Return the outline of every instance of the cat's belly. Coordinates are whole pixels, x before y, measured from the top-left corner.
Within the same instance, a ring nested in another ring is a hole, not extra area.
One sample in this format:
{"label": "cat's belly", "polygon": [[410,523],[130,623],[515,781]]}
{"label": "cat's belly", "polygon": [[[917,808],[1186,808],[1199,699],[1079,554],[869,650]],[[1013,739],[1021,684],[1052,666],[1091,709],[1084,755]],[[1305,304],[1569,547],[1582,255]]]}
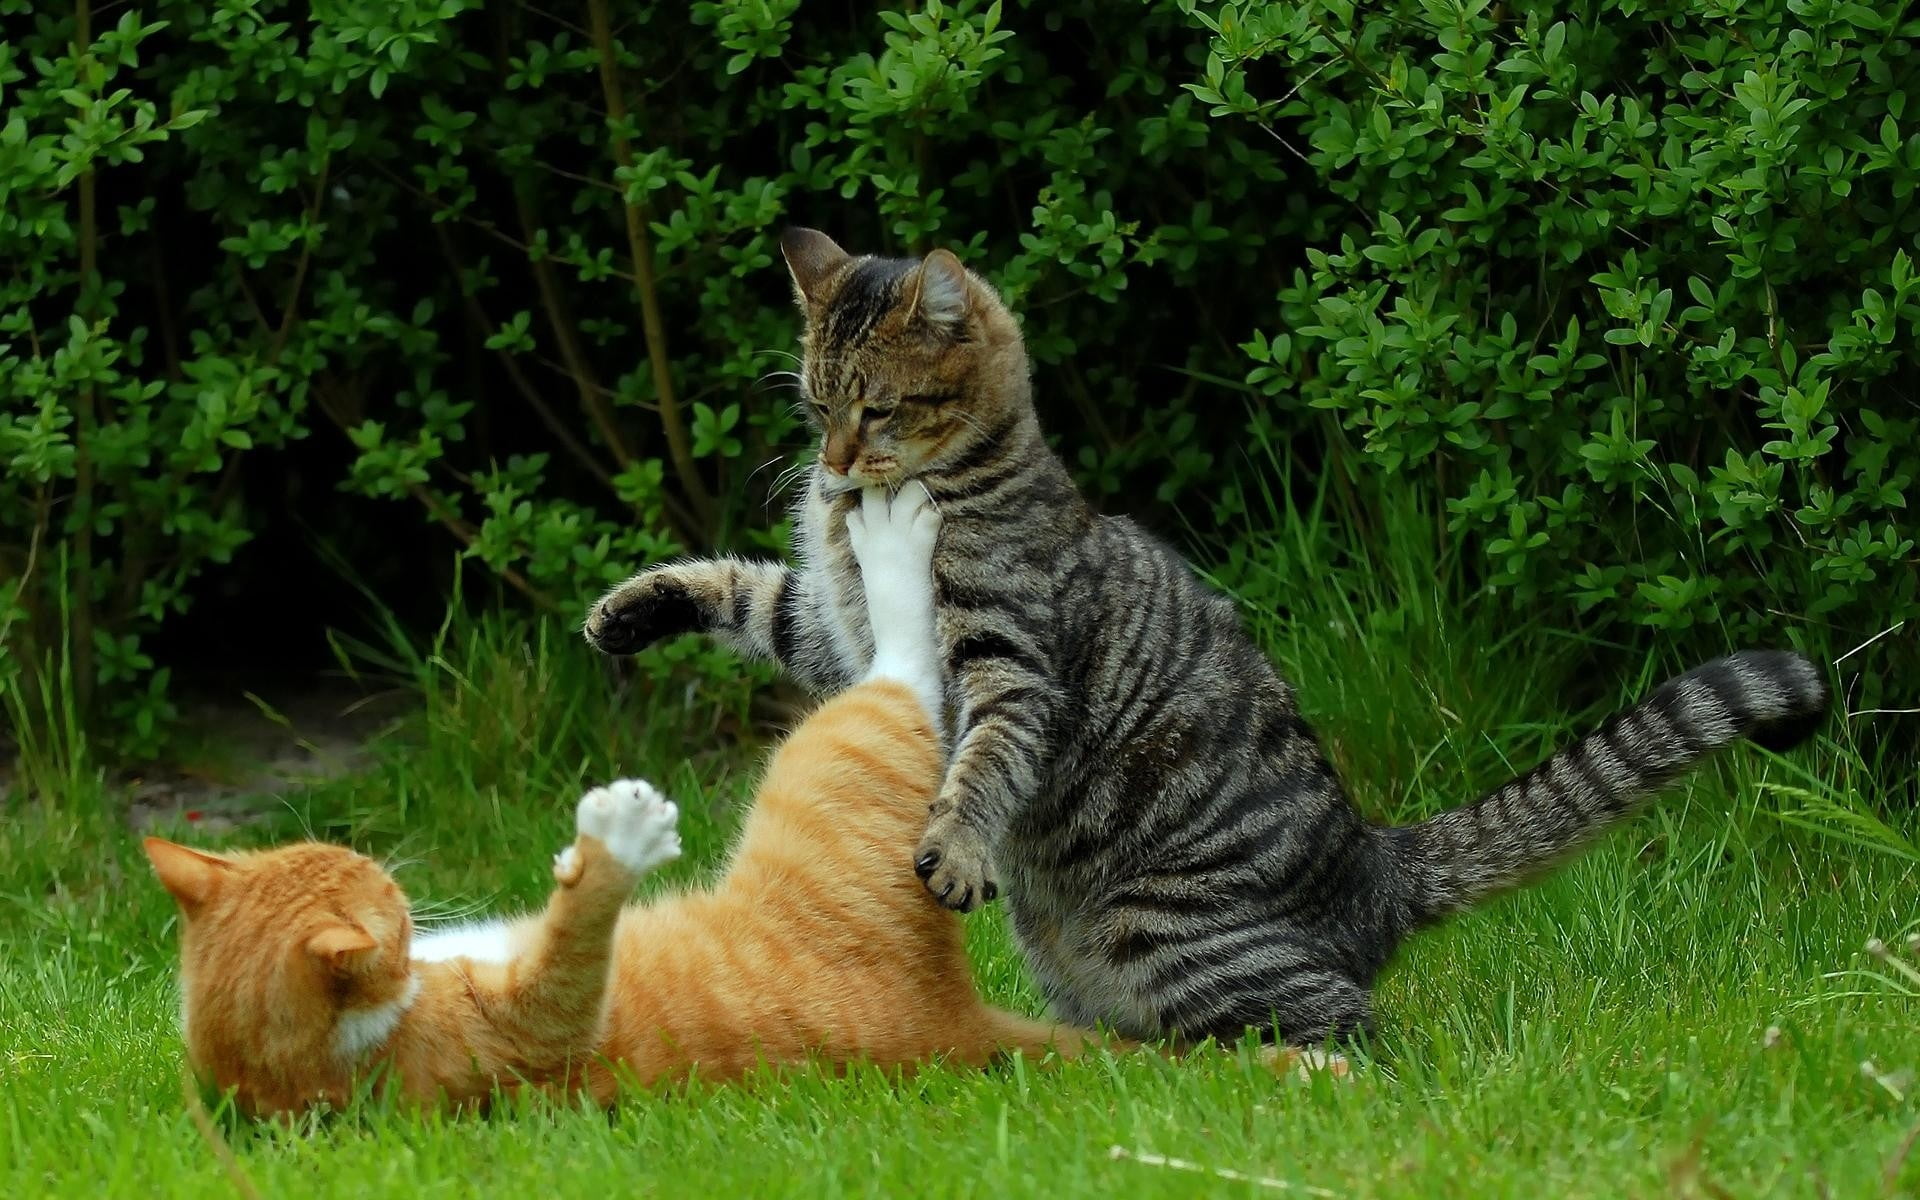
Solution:
{"label": "cat's belly", "polygon": [[495,920],[458,926],[417,936],[411,945],[410,956],[414,961],[437,962],[465,958],[480,962],[504,964],[511,960],[513,953],[510,921]]}
{"label": "cat's belly", "polygon": [[1130,964],[1115,962],[1099,943],[1109,935],[1094,917],[1072,902],[1075,895],[1085,897],[1079,888],[1060,889],[1058,883],[1014,864],[1008,869],[1010,915],[1014,935],[1056,1019],[1083,1026],[1100,1024],[1130,1037],[1147,1038],[1159,1033],[1159,1017]]}

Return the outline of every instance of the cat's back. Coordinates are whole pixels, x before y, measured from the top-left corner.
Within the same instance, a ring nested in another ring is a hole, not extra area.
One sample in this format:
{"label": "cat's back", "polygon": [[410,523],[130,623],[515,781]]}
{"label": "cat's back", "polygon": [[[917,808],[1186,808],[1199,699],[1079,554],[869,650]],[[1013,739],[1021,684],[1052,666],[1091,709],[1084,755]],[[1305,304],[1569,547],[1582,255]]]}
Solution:
{"label": "cat's back", "polygon": [[[1058,607],[1064,671],[1080,693],[1114,705],[1156,690],[1206,701],[1238,696],[1260,704],[1292,704],[1291,690],[1245,631],[1234,603],[1202,580],[1176,550],[1128,517],[1103,515],[1061,556]],[[1089,709],[1087,723],[1098,726],[1112,714]]]}

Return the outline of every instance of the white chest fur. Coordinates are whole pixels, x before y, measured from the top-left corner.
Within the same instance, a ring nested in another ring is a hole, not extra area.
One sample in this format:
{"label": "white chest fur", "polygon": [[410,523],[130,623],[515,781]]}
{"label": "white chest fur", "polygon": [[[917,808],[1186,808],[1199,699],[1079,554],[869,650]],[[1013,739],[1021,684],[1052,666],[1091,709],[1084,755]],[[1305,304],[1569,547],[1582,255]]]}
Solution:
{"label": "white chest fur", "polygon": [[829,498],[817,474],[810,481],[806,499],[800,510],[797,548],[802,567],[808,575],[812,595],[824,611],[826,630],[836,658],[854,678],[865,673],[871,662],[871,638],[859,570],[848,543],[843,521],[851,507],[848,499]]}

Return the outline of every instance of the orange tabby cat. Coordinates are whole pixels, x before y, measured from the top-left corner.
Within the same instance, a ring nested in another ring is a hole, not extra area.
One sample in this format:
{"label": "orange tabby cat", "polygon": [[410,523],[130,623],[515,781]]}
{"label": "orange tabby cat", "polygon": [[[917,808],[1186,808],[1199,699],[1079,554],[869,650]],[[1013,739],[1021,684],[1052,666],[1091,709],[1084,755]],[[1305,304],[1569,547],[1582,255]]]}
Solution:
{"label": "orange tabby cat", "polygon": [[347,1100],[356,1079],[383,1068],[407,1096],[455,1104],[483,1100],[497,1084],[583,1089],[606,1103],[623,1073],[645,1082],[687,1075],[736,1078],[764,1063],[859,1060],[902,1069],[937,1056],[977,1066],[1003,1053],[1080,1049],[1085,1036],[986,1006],[972,989],[958,918],[935,902],[903,864],[919,837],[943,770],[939,669],[933,643],[930,559],[939,518],[917,483],[891,503],[875,492],[848,522],[865,579],[876,656],[867,681],[822,706],[773,758],[728,870],[713,887],[622,909],[636,879],[679,854],[675,807],[643,782],[625,780],[588,792],[577,808],[577,840],[555,860],[556,889],[543,915],[416,938],[403,893],[377,864],[345,848],[318,844],[218,855],[148,838],[147,856],[181,908],[185,1038],[194,1067],[256,1115]]}

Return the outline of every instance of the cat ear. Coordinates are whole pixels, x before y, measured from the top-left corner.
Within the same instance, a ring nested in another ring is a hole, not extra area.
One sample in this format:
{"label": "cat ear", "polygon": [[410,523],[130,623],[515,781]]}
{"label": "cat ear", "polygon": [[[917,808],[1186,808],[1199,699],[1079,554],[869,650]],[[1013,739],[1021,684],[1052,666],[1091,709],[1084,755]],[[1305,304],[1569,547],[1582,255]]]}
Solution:
{"label": "cat ear", "polygon": [[183,910],[191,911],[206,902],[223,876],[233,869],[233,862],[220,856],[196,850],[156,837],[147,837],[142,845],[161,883],[174,897]]}
{"label": "cat ear", "polygon": [[944,249],[936,249],[927,255],[915,273],[913,284],[914,304],[919,316],[937,328],[947,330],[955,328],[964,321],[971,307],[972,289],[966,270],[955,255]]}
{"label": "cat ear", "polygon": [[343,923],[324,928],[310,937],[306,943],[307,951],[327,966],[340,971],[350,971],[367,952],[374,950],[378,944],[374,938],[358,925]]}
{"label": "cat ear", "polygon": [[780,236],[781,250],[792,276],[798,298],[803,308],[818,301],[824,284],[852,257],[826,235],[818,231],[801,227],[789,227]]}

